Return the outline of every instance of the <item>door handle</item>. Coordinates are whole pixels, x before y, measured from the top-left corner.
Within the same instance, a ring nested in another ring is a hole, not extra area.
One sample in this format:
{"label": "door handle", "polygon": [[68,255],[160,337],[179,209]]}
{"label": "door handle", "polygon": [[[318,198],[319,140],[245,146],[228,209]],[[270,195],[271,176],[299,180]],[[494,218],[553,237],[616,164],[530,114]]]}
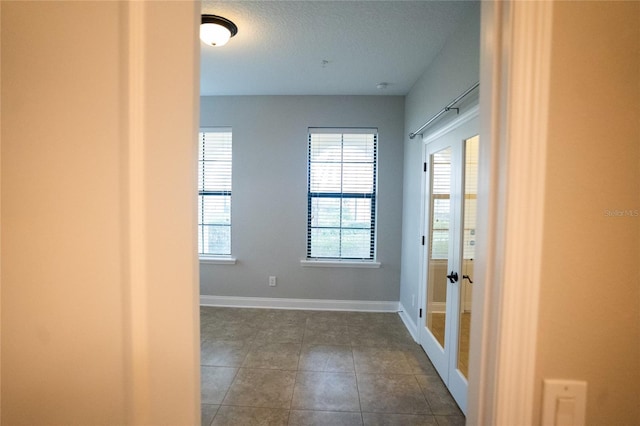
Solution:
{"label": "door handle", "polygon": [[463,275],[463,280],[466,279],[468,280],[470,284],[473,284],[473,282],[470,277],[469,275]]}
{"label": "door handle", "polygon": [[451,271],[451,274],[446,276],[450,281],[450,283],[454,283],[458,281],[458,276],[457,272]]}

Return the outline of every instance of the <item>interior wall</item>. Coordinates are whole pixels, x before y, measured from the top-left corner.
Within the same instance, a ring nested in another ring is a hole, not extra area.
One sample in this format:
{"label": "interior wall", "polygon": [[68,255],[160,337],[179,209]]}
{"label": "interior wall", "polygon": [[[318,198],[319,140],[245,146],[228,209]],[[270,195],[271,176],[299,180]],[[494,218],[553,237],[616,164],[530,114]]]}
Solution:
{"label": "interior wall", "polygon": [[535,413],[537,425],[540,417],[543,378],[582,379],[588,382],[586,424],[640,424],[640,162],[640,2],[558,2],[554,4],[553,41],[551,75],[545,218],[536,372],[537,384]]}
{"label": "interior wall", "polygon": [[422,184],[423,176],[422,141],[420,136],[410,140],[408,134],[421,126],[427,119],[435,114],[455,98],[479,80],[479,63],[480,5],[475,3],[458,30],[452,35],[436,58],[417,82],[406,97],[405,106],[404,159],[402,227],[402,256],[400,302],[409,315],[410,320],[418,324],[418,305],[419,295],[422,290],[421,276],[422,262],[421,255],[422,248],[420,240],[422,235],[421,212]]}
{"label": "interior wall", "polygon": [[[196,33],[200,4],[189,2],[136,2],[137,15],[131,15],[129,2],[1,2],[1,100],[2,104],[1,153],[2,213],[1,234],[1,299],[2,425],[199,424],[199,349],[195,215],[195,186],[198,46]],[[130,63],[130,39],[137,40],[140,54]]]}
{"label": "interior wall", "polygon": [[[373,301],[398,301],[400,273],[400,249],[402,194],[404,96],[225,96],[201,98],[201,126],[231,126],[233,134],[232,255],[238,259],[235,265],[201,264],[201,295]],[[381,264],[380,269],[303,267],[299,261],[306,258],[307,197],[307,143],[308,127],[377,127],[379,132],[378,168],[377,259]],[[277,287],[269,287],[267,278],[272,275],[277,276]]]}
{"label": "interior wall", "polygon": [[[118,26],[120,10],[116,3],[69,3],[3,2],[2,7],[2,296],[2,424],[76,424],[89,420],[96,423],[125,423],[125,380],[123,300],[120,228],[119,165],[120,147],[117,141],[121,124],[118,109],[120,105],[119,80],[119,45]],[[101,48],[95,49],[96,41],[77,34],[96,34]]]}

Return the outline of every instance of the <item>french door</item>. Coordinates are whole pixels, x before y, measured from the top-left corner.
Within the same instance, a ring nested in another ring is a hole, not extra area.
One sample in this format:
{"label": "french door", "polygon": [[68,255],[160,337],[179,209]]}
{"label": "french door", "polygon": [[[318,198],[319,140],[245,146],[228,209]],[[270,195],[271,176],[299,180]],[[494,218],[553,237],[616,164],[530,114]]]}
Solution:
{"label": "french door", "polygon": [[423,138],[425,169],[423,215],[423,260],[421,306],[419,338],[421,344],[461,409],[466,415],[471,304],[473,285],[473,264],[475,256],[475,233],[477,192],[478,124],[477,109],[475,108],[444,128]]}

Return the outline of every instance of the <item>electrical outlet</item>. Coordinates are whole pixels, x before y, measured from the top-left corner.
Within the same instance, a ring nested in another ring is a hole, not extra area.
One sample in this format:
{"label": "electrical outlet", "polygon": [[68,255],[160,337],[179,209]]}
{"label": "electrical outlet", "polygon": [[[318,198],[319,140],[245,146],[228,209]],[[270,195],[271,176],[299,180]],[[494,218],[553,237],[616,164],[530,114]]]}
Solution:
{"label": "electrical outlet", "polygon": [[276,286],[276,276],[270,276],[269,279],[269,286],[273,287]]}

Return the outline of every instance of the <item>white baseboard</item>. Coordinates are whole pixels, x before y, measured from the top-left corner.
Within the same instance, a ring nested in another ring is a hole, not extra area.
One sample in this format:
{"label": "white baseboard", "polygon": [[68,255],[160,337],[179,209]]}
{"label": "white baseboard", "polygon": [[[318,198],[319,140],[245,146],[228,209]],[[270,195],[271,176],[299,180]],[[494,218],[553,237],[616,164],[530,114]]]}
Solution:
{"label": "white baseboard", "polygon": [[287,309],[308,310],[360,311],[373,312],[398,312],[400,309],[398,301],[370,301],[348,300],[306,299],[276,298],[248,297],[216,296],[208,295],[200,295],[200,306],[219,306],[232,307],[255,308]]}
{"label": "white baseboard", "polygon": [[446,311],[446,302],[432,302],[429,307],[429,312],[434,313],[445,313]]}
{"label": "white baseboard", "polygon": [[400,301],[399,304],[399,309],[400,307],[399,315],[405,326],[411,335],[414,341],[418,342],[418,338],[417,327],[407,311],[404,307]]}

